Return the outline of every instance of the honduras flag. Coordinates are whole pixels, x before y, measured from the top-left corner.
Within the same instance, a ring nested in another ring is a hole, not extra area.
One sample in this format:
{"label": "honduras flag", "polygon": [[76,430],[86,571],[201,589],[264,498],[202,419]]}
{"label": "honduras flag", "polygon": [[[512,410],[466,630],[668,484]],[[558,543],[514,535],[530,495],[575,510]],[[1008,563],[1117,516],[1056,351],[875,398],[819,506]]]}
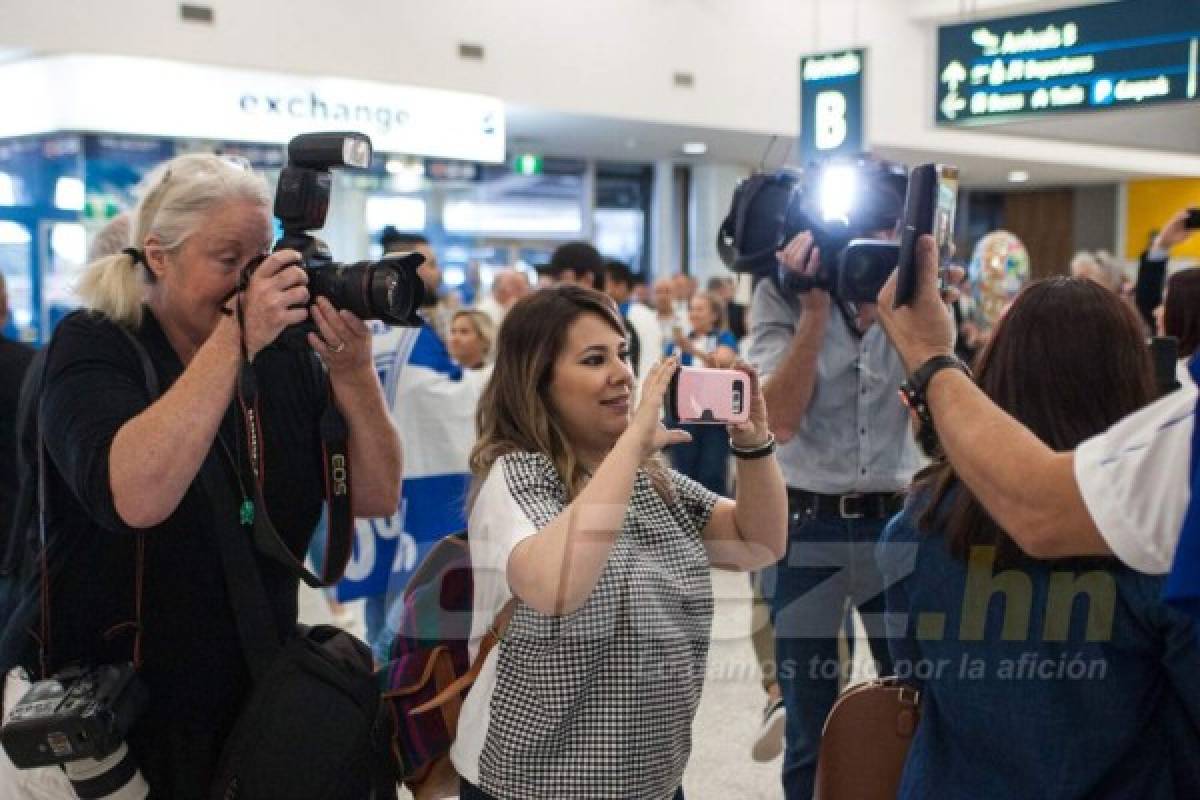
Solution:
{"label": "honduras flag", "polygon": [[401,435],[404,466],[400,509],[391,517],[357,521],[353,556],[335,593],[339,602],[400,591],[426,552],[442,537],[466,528],[465,503],[469,485],[468,457],[475,440],[475,409],[490,370],[463,370],[452,361],[441,339],[428,323],[419,328],[392,328],[373,322],[373,356],[391,415]]}

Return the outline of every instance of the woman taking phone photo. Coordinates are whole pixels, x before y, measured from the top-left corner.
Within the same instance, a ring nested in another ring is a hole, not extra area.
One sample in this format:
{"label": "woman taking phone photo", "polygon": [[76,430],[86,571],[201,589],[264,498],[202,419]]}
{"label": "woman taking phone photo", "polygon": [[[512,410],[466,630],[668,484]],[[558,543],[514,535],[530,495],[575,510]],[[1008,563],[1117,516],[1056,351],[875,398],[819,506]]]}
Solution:
{"label": "woman taking phone photo", "polygon": [[681,780],[690,750],[691,727],[703,684],[713,608],[709,566],[751,570],[776,561],[784,550],[787,500],[755,373],[749,369],[751,420],[728,431],[740,458],[737,502],[719,497],[660,463],[659,449],[686,441],[688,434],[661,425],[662,398],[678,363],[668,358],[645,376],[644,395],[635,408],[624,326],[611,299],[590,289],[560,286],[523,299],[509,313],[499,335],[495,372],[478,408],[479,440],[471,458],[475,486],[469,526],[474,578],[473,657],[481,637],[511,597],[516,599],[510,620],[464,704],[452,758],[463,781],[461,797],[509,800],[533,797],[668,799],[681,796]]}

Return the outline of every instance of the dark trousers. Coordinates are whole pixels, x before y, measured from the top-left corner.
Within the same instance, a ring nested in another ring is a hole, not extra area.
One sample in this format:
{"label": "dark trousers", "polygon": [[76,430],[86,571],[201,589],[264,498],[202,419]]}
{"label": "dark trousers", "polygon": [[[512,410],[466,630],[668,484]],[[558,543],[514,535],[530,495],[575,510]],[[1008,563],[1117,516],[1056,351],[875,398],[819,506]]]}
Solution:
{"label": "dark trousers", "polygon": [[681,429],[691,434],[693,441],[683,444],[673,445],[669,450],[672,465],[675,470],[695,480],[711,491],[722,496],[728,496],[728,481],[729,435],[724,425],[681,425]]}
{"label": "dark trousers", "polygon": [[884,583],[874,558],[874,548],[888,519],[844,519],[838,515],[819,515],[789,503],[789,548],[785,559],[762,573],[762,591],[770,606],[775,633],[778,682],[786,710],[786,742],[782,779],[787,800],[811,800],[821,731],[838,692],[840,669],[836,640],[849,603],[859,610],[867,631],[871,650],[881,676],[894,672],[884,633]]}
{"label": "dark trousers", "polygon": [[[459,800],[498,800],[495,797],[485,792],[464,779],[460,778],[460,789]],[[674,796],[673,800],[684,800],[682,787],[680,787]],[[569,800],[565,798],[562,800]]]}

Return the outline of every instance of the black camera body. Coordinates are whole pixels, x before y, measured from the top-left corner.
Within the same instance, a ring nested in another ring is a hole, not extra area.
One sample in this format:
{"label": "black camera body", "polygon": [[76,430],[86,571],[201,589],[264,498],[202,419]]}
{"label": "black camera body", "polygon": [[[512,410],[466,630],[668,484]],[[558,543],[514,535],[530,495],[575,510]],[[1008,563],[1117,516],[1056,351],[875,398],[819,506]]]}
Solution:
{"label": "black camera body", "polygon": [[[333,178],[331,170],[337,167],[367,168],[372,154],[370,139],[364,133],[307,133],[293,138],[288,145],[288,163],[280,174],[273,211],[284,229],[273,250],[292,249],[302,256],[301,266],[308,274],[308,289],[312,298],[325,297],[337,308],[349,310],[364,320],[382,320],[392,325],[415,327],[422,325],[417,312],[424,298],[424,286],[416,270],[425,260],[418,252],[389,256],[380,260],[343,264],[335,262],[328,246],[310,232],[324,226],[331,198]],[[254,269],[258,263],[252,262],[248,269]]]}
{"label": "black camera body", "polygon": [[3,746],[13,764],[22,769],[59,765],[87,758],[100,760],[108,756],[121,746],[131,726],[146,706],[149,695],[130,663],[95,667],[90,669],[70,668],[47,680],[35,682],[12,710],[0,733]]}
{"label": "black camera body", "polygon": [[[878,232],[893,229],[902,212],[908,179],[907,169],[900,164],[863,157],[858,159],[811,166],[807,172],[785,169],[753,175],[741,182],[735,191],[730,211],[717,234],[717,249],[729,269],[781,280],[781,287],[788,293],[801,293],[816,287],[829,290],[848,302],[873,302],[898,261],[899,243],[869,237]],[[820,252],[820,269],[815,277],[780,272],[776,254],[798,233],[810,231]]]}

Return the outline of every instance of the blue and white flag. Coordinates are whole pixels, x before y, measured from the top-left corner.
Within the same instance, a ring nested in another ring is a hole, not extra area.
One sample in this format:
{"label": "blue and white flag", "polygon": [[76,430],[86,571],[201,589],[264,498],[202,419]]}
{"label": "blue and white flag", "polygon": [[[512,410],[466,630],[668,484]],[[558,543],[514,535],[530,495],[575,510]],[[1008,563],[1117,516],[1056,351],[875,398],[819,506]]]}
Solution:
{"label": "blue and white flag", "polygon": [[376,323],[373,332],[374,360],[391,414],[401,436],[404,466],[401,506],[392,517],[357,521],[354,552],[343,579],[336,587],[339,601],[381,595],[402,590],[413,570],[430,547],[446,535],[466,528],[465,503],[469,485],[468,457],[475,440],[475,409],[490,370],[463,370],[453,363],[442,341],[428,323],[420,328],[392,328]]}

